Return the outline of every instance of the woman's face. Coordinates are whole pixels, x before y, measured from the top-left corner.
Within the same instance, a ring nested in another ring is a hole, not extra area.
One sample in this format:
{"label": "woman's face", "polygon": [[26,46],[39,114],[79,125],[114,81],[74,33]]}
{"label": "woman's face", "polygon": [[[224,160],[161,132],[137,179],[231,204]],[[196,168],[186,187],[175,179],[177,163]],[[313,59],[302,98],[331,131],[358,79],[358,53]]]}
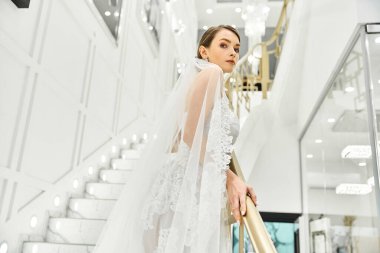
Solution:
{"label": "woman's face", "polygon": [[223,29],[217,32],[208,49],[202,45],[199,50],[203,59],[208,59],[209,62],[219,65],[223,71],[223,72],[227,73],[231,72],[239,59],[239,49],[240,45],[238,37],[231,31],[227,29]]}

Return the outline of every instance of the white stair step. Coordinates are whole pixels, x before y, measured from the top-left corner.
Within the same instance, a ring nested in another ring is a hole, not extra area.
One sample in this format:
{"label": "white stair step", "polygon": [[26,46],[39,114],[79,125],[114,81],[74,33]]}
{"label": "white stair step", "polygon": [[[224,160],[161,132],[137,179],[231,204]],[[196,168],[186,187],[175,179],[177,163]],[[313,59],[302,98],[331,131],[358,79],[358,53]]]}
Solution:
{"label": "white stair step", "polygon": [[85,193],[86,198],[105,199],[118,199],[119,196],[125,184],[104,183],[86,183],[86,195]]}
{"label": "white stair step", "polygon": [[85,219],[61,218],[50,218],[46,238],[47,242],[58,243],[80,244],[84,244],[95,245],[104,225],[105,225],[106,221],[107,220]]}
{"label": "white stair step", "polygon": [[137,166],[138,159],[126,159],[128,160],[122,159],[113,159],[111,163],[111,167],[112,169],[127,170],[132,170],[136,168]]}
{"label": "white stair step", "polygon": [[121,157],[124,159],[139,159],[141,156],[141,152],[140,150],[130,149],[123,149],[121,152]]}
{"label": "white stair step", "polygon": [[131,170],[127,170],[113,169],[115,170],[108,169],[104,169],[100,171],[99,174],[100,179],[104,182],[113,183],[126,183],[128,179],[131,172]]}
{"label": "white stair step", "polygon": [[36,242],[24,242],[23,247],[23,253],[89,253],[93,251],[94,247],[95,246],[87,245],[63,244],[59,243],[58,243]]}
{"label": "white stair step", "polygon": [[107,219],[113,207],[117,200],[99,199],[92,199],[76,198],[72,198],[69,202],[69,209],[67,213],[67,218],[75,218],[98,219]]}

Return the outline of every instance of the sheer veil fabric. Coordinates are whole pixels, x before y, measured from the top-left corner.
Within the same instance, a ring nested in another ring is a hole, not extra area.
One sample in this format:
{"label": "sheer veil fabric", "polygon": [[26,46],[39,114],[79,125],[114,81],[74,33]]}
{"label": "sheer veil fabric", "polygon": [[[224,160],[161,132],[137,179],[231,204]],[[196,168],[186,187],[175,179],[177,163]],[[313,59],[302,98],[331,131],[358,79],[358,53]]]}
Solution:
{"label": "sheer veil fabric", "polygon": [[195,57],[186,67],[168,98],[155,127],[156,138],[148,144],[137,167],[132,174],[114,207],[93,252],[98,253],[222,253],[231,252],[230,228],[227,223],[226,200],[226,171],[230,162],[236,122],[224,91],[222,70],[219,66]]}

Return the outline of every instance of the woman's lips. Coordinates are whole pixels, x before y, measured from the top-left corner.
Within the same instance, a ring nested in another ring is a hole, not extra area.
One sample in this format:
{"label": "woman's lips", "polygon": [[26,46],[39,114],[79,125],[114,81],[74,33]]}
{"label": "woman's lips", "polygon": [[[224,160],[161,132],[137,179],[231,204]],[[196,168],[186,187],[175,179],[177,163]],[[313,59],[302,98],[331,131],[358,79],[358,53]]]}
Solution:
{"label": "woman's lips", "polygon": [[235,62],[231,60],[226,61],[230,63],[232,64],[235,64]]}

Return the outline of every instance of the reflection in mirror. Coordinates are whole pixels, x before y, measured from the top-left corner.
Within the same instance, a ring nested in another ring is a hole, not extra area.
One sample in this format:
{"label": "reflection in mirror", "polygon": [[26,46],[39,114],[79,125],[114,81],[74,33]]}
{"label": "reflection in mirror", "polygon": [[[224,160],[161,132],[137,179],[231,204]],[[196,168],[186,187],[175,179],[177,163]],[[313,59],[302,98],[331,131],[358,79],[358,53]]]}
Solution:
{"label": "reflection in mirror", "polygon": [[114,37],[116,40],[118,37],[120,18],[121,8],[123,0],[93,0],[93,2],[111,33]]}
{"label": "reflection in mirror", "polygon": [[368,121],[367,99],[364,72],[364,61],[361,42],[359,39],[345,60],[344,64],[319,108],[301,141],[302,169],[305,176],[304,180],[306,199],[304,208],[309,215],[310,239],[310,245],[314,252],[363,252],[370,253],[380,252],[378,224],[378,216],[375,191],[373,181],[373,153],[370,143],[370,127]]}

